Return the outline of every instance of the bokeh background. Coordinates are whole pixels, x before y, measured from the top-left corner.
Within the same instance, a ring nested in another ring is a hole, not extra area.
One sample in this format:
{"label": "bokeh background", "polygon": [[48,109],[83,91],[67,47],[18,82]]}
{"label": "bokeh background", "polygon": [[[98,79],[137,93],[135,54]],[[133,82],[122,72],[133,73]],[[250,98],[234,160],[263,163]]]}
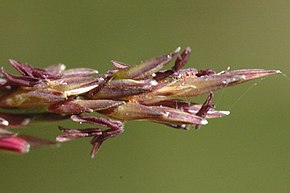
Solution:
{"label": "bokeh background", "polygon": [[[162,1],[150,0],[144,1],[134,0],[120,1],[32,0],[0,0],[0,63],[8,69],[8,59],[12,58],[38,66],[44,66],[61,62],[70,67],[92,67],[104,72],[112,67],[109,61],[113,59],[133,64],[145,59],[171,51],[178,46],[190,46],[193,52],[188,66],[204,69],[211,68],[217,71],[226,69],[253,68],[279,69],[289,77],[278,75],[217,92],[215,100],[218,109],[231,110],[231,115],[222,119],[212,120],[198,131],[183,131],[148,122],[128,122],[124,134],[106,142],[94,160],[89,157],[90,145],[87,139],[65,143],[59,148],[49,148],[37,149],[26,155],[19,155],[0,153],[0,192],[25,193],[53,192],[58,193],[100,192],[104,193],[119,192],[160,192],[173,193],[177,192],[226,193],[289,192],[289,139],[290,51],[290,0],[259,0],[243,1],[217,0]],[[53,139],[60,133],[56,125],[77,126],[68,121],[55,123],[37,123],[25,128],[16,129],[20,133],[36,135],[48,139]],[[206,96],[192,100],[201,102]]]}

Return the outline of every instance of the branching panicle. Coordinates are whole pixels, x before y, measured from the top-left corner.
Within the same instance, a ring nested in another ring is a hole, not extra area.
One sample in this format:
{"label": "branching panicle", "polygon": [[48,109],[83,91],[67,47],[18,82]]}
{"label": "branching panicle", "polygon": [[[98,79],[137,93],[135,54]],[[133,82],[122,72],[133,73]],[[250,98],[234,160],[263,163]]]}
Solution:
{"label": "branching panicle", "polygon": [[[90,137],[92,146],[91,157],[94,157],[101,145],[106,139],[114,137],[122,133],[124,129],[124,121],[135,120],[148,120],[175,128],[188,129],[193,127],[197,128],[208,123],[207,119],[223,117],[230,112],[216,110],[212,103],[213,91],[230,86],[236,85],[254,79],[278,73],[280,72],[276,70],[248,69],[229,71],[225,71],[218,73],[210,69],[200,70],[193,68],[182,69],[189,59],[192,50],[188,47],[179,55],[180,47],[170,53],[156,57],[136,65],[131,66],[117,61],[111,61],[115,68],[99,75],[97,70],[88,68],[78,68],[66,70],[64,64],[58,64],[43,68],[38,68],[10,59],[10,63],[21,75],[14,75],[6,72],[2,66],[0,73],[0,149],[23,153],[28,152],[30,147],[37,147],[56,143],[32,137],[19,135],[11,132],[10,128],[25,126],[34,120],[55,121],[62,119],[70,119],[75,122],[95,125],[91,128],[81,129],[58,128],[64,133],[55,138],[57,142],[63,142],[79,138]],[[199,95],[209,93],[208,97],[202,105],[182,100]],[[86,114],[94,112],[107,116],[108,118],[91,116]],[[174,62],[173,66],[167,70],[162,69],[170,62]]]}

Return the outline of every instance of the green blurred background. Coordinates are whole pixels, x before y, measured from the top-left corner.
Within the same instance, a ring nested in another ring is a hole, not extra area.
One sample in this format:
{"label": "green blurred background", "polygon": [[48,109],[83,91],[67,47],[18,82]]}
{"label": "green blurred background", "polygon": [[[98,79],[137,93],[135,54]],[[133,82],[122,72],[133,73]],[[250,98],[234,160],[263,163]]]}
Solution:
{"label": "green blurred background", "polygon": [[[165,126],[147,122],[128,122],[124,133],[118,137],[107,141],[94,160],[89,157],[90,145],[87,139],[65,143],[59,148],[51,148],[37,149],[26,155],[0,153],[0,192],[19,193],[31,193],[50,192],[59,193],[100,192],[104,193],[121,192],[159,192],[174,193],[178,192],[223,193],[256,193],[289,192],[289,110],[290,79],[281,75],[275,75],[264,80],[249,83],[217,92],[215,100],[218,109],[231,110],[231,115],[222,119],[212,120],[198,131],[187,131],[175,130]],[[204,69],[211,68],[217,71],[226,69],[253,68],[279,69],[290,77],[290,0],[215,1],[193,0],[189,1],[129,1],[83,1],[1,0],[0,5],[0,63],[8,69],[8,59],[12,58],[38,66],[44,66],[61,62],[70,67],[92,67],[104,72],[112,67],[109,60],[113,59],[132,64],[151,57],[171,51],[178,46],[190,46],[193,52],[188,66]],[[56,125],[77,126],[68,121],[54,123],[38,123],[15,131],[30,134],[53,140],[59,133]],[[205,96],[195,100],[202,101]]]}

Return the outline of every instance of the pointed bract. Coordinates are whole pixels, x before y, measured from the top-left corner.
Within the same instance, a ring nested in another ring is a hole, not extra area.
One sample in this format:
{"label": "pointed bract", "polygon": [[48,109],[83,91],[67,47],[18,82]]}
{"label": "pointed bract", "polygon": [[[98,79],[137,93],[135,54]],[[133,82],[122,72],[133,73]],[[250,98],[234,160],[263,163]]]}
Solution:
{"label": "pointed bract", "polygon": [[153,58],[142,63],[128,68],[121,69],[116,73],[114,75],[115,78],[120,79],[124,79],[128,78],[133,79],[146,79],[149,75],[150,77],[153,73],[157,72],[162,69],[164,65],[168,63],[175,57],[176,57],[180,50],[180,48],[178,48],[169,54]]}

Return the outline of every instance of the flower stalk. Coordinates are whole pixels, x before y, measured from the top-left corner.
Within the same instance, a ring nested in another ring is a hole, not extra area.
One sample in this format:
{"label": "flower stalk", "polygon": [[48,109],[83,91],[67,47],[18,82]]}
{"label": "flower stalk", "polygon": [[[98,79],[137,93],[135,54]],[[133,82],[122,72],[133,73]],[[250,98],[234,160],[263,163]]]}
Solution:
{"label": "flower stalk", "polygon": [[[146,120],[167,125],[174,128],[187,129],[194,127],[198,128],[208,123],[207,119],[223,117],[230,112],[216,110],[212,103],[213,91],[240,84],[247,81],[279,73],[279,70],[245,69],[232,71],[228,70],[217,73],[210,69],[204,70],[199,70],[192,68],[183,68],[187,62],[191,53],[191,48],[186,48],[182,53],[179,47],[171,53],[153,58],[140,64],[131,66],[117,61],[112,61],[114,69],[99,75],[97,70],[88,68],[65,69],[64,64],[53,65],[46,68],[36,68],[15,60],[10,60],[10,63],[21,75],[12,75],[2,67],[0,73],[0,149],[4,149],[22,153],[28,152],[30,144],[47,145],[54,143],[34,138],[22,137],[11,132],[11,128],[26,126],[32,121],[39,120],[49,120],[70,119],[75,122],[93,125],[93,127],[84,129],[78,129],[59,127],[63,133],[56,138],[56,142],[63,142],[79,138],[90,137],[93,147],[90,156],[94,157],[100,146],[106,139],[114,137],[124,132],[124,122],[131,120]],[[208,97],[203,104],[199,104],[184,101],[185,98],[197,96],[208,93]],[[108,117],[93,117],[88,113],[96,112]],[[164,69],[170,62],[175,62],[171,68]]]}

